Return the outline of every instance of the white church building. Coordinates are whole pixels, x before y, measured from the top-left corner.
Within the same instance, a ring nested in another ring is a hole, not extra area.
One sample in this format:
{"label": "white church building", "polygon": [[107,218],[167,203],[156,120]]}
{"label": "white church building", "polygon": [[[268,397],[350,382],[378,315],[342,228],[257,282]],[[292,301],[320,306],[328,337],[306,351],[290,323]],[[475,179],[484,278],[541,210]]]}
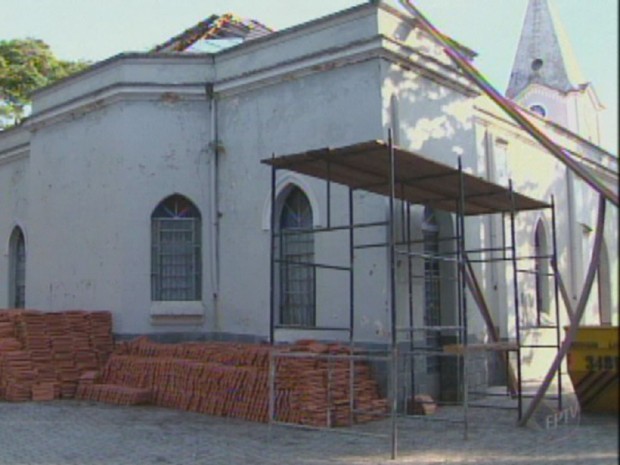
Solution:
{"label": "white church building", "polygon": [[[319,234],[284,235],[303,228],[323,229],[348,222],[348,188],[289,170],[277,170],[272,200],[272,171],[262,160],[327,148],[336,149],[388,138],[391,130],[396,147],[456,170],[460,159],[465,174],[507,188],[510,180],[516,193],[554,208],[556,229],[551,208],[517,213],[514,244],[520,255],[540,257],[522,263],[516,297],[509,263],[496,259],[511,242],[509,220],[501,213],[464,218],[465,247],[471,250],[489,250],[474,267],[500,338],[510,340],[515,328],[515,297],[519,300],[521,329],[541,341],[547,328],[568,323],[564,302],[558,302],[560,321],[556,321],[551,254],[556,251],[559,273],[574,306],[578,300],[591,254],[599,196],[518,126],[457,68],[412,17],[381,2],[367,3],[278,32],[262,31],[217,52],[163,46],[151,52],[120,54],[34,93],[32,115],[19,126],[0,132],[0,308],[112,310],[115,333],[122,337],[145,334],[166,339],[296,340],[309,338],[347,340],[353,322],[356,342],[381,344],[390,338],[390,260],[385,248],[358,249],[351,258],[347,229]],[[598,178],[614,187],[618,176],[618,157],[597,146],[600,140],[599,114],[603,107],[591,83],[582,77],[567,40],[547,0],[530,0],[506,96],[521,106],[536,125]],[[398,206],[396,229],[408,229],[422,251],[409,268],[406,258],[395,262],[395,299],[411,294],[414,321],[419,325],[457,325],[458,278],[454,261],[429,258],[433,253],[454,257],[457,217],[430,204]],[[618,248],[617,209],[608,204],[601,261],[583,324],[618,324]],[[384,223],[390,208],[385,196],[361,190],[354,192],[355,223]],[[488,329],[468,290],[468,333],[472,341],[488,341]],[[387,240],[386,226],[361,231],[355,238],[368,244]],[[333,268],[283,267],[286,260],[327,264]],[[354,260],[355,284],[340,269]],[[474,60],[475,52],[460,44],[460,52]],[[356,301],[354,316],[350,321],[350,297]],[[432,383],[446,382],[440,373]]]}

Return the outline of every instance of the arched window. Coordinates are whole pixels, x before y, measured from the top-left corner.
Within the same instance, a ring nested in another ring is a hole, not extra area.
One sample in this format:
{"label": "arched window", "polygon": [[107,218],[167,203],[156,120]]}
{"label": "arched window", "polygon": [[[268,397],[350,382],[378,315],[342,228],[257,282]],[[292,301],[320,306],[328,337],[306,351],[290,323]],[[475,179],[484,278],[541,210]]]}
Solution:
{"label": "arched window", "polygon": [[547,112],[544,106],[539,104],[535,104],[531,106],[530,107],[530,111],[544,118],[547,114]]}
{"label": "arched window", "polygon": [[25,308],[25,292],[26,260],[26,252],[24,235],[22,231],[19,227],[15,227],[11,235],[9,246],[10,251],[9,262],[10,271],[9,276],[10,287],[9,292],[10,306],[17,308]]}
{"label": "arched window", "polygon": [[537,325],[541,325],[545,316],[550,316],[549,279],[549,249],[544,224],[540,219],[535,230],[534,246],[535,280],[535,304],[537,319]]}
{"label": "arched window", "polygon": [[315,269],[313,265],[314,261],[314,234],[299,230],[310,230],[313,226],[313,212],[307,197],[298,187],[293,187],[284,200],[279,220],[280,237],[280,324],[290,326],[297,326],[310,327],[315,326]]}
{"label": "arched window", "polygon": [[186,198],[180,195],[172,195],[161,202],[151,214],[151,295],[153,301],[196,301],[201,300],[202,267],[201,262],[201,215],[196,206]]}
{"label": "arched window", "polygon": [[[424,283],[425,287],[424,300],[425,304],[424,309],[424,322],[426,326],[438,326],[441,324],[440,277],[440,263],[437,257],[439,253],[439,228],[436,217],[435,211],[429,207],[425,207],[422,228],[424,251]],[[437,349],[440,344],[438,331],[430,330],[427,333],[427,344],[430,350]],[[439,361],[438,357],[427,357],[427,373],[433,373],[439,371]]]}

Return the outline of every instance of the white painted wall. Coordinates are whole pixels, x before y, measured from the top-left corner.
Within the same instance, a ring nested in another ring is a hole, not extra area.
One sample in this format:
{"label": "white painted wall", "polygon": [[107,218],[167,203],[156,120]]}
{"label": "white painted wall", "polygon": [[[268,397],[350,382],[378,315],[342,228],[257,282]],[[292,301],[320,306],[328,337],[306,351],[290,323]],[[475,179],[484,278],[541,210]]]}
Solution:
{"label": "white painted wall", "polygon": [[[206,216],[206,169],[209,134],[206,96],[204,101],[174,101],[162,100],[126,102],[105,107],[68,123],[61,123],[36,131],[31,140],[31,178],[29,198],[32,204],[27,280],[29,288],[28,305],[33,308],[56,310],[71,308],[109,309],[114,312],[115,330],[126,333],[140,333],[156,330],[150,322],[150,214],[159,202],[172,193],[181,193],[191,199]],[[208,287],[203,294],[210,295]]]}
{"label": "white painted wall", "polygon": [[6,131],[0,139],[0,307],[9,307],[9,288],[10,284],[9,265],[9,245],[11,234],[16,226],[20,227],[24,234],[27,250],[27,254],[30,239],[29,234],[28,210],[29,204],[28,192],[29,178],[29,162],[28,133],[19,128]]}
{"label": "white painted wall", "polygon": [[[594,191],[573,175],[558,161],[537,143],[522,133],[497,110],[484,100],[479,100],[477,104],[481,121],[490,128],[495,137],[508,141],[507,148],[509,173],[518,191],[547,202],[554,196],[556,205],[558,253],[560,270],[575,304],[583,285],[583,281],[590,261],[594,232],[587,233],[595,228],[598,199]],[[541,119],[533,118],[532,121],[538,125],[557,142],[572,152],[587,160],[587,166],[600,166],[599,170],[617,170],[617,158],[590,144],[585,140],[565,132]],[[533,246],[533,229],[538,218],[535,213],[522,214],[520,240],[525,253]],[[612,240],[617,245],[617,234],[613,225],[616,224],[617,210],[608,204],[606,223],[605,239],[608,246]],[[593,303],[589,304],[585,322],[594,323],[598,312]],[[617,246],[615,247],[611,261],[617,264]],[[545,220],[550,230],[551,222],[550,216],[547,212]],[[617,313],[617,307],[613,312]]]}
{"label": "white painted wall", "polygon": [[[267,335],[269,320],[269,233],[263,229],[264,217],[263,205],[270,199],[271,170],[259,161],[274,154],[279,155],[326,147],[335,147],[381,137],[379,78],[379,65],[375,60],[313,74],[247,92],[221,96],[218,101],[218,115],[219,139],[223,148],[220,162],[221,254],[221,283],[218,320],[222,330]],[[348,276],[321,271],[318,282],[327,284],[327,289],[318,287],[317,323],[322,326],[342,326],[348,323],[348,299],[333,301],[331,290],[347,285]],[[341,234],[337,236],[315,235],[316,262],[339,265],[348,262],[348,241],[341,241]],[[317,199],[319,211],[313,212],[319,224],[326,225],[326,198],[324,182],[302,177],[309,196]],[[333,187],[332,224],[343,224],[346,220],[346,189]],[[374,292],[370,292],[369,301],[374,302]],[[363,210],[358,216],[361,222],[365,215]]]}
{"label": "white painted wall", "polygon": [[[594,197],[576,183],[574,217],[569,225],[566,170],[485,103],[431,42],[387,7],[367,5],[235,48],[216,57],[121,55],[36,94],[33,115],[23,129],[0,133],[0,305],[7,303],[8,239],[14,224],[24,225],[27,245],[27,306],[47,310],[75,308],[113,310],[116,333],[222,333],[266,337],[269,329],[269,229],[270,170],[260,159],[330,146],[335,147],[373,139],[385,139],[394,119],[399,121],[397,140],[401,146],[454,167],[460,155],[466,171],[498,182],[513,177],[517,191],[545,200],[555,194],[558,214],[560,265],[565,280],[576,295],[582,280],[592,240],[577,223],[593,226]],[[187,196],[201,211],[203,222],[203,302],[191,306],[153,305],[150,299],[150,216],[157,203],[175,192]],[[361,341],[385,342],[390,334],[386,249],[356,252],[356,338]],[[317,323],[322,326],[348,325],[348,276],[326,271],[317,279]],[[477,267],[504,333],[513,325],[508,276],[503,268]],[[316,261],[348,265],[348,241],[345,233],[316,235]],[[325,184],[307,177],[295,178],[281,171],[278,185],[297,182],[312,199],[317,225],[327,225]],[[466,221],[468,248],[496,244],[501,223],[478,218]],[[370,194],[356,193],[356,222],[385,220],[387,211],[386,199]],[[617,160],[550,125],[547,129],[566,147],[586,153],[594,161],[617,171]],[[219,149],[217,197],[219,231],[218,268],[214,269],[212,168],[216,138]],[[617,212],[610,208],[606,239],[611,258],[612,282],[617,282]],[[519,215],[519,248],[524,252],[532,244],[536,213]],[[347,223],[346,190],[333,185],[332,224]],[[277,339],[344,337],[344,333],[281,331]],[[409,279],[402,259],[398,267],[398,302],[403,302]],[[481,319],[470,305],[470,330],[479,339],[486,337]],[[385,229],[357,233],[360,243],[386,241]],[[412,218],[414,237],[419,237],[421,210],[416,208]],[[421,281],[414,289],[417,307],[423,306]],[[214,82],[215,103],[206,94],[205,83]],[[505,162],[498,163],[500,138],[505,149]],[[594,322],[595,311],[591,304],[587,320]],[[616,285],[612,301],[618,302]],[[413,270],[420,274],[421,262]]]}

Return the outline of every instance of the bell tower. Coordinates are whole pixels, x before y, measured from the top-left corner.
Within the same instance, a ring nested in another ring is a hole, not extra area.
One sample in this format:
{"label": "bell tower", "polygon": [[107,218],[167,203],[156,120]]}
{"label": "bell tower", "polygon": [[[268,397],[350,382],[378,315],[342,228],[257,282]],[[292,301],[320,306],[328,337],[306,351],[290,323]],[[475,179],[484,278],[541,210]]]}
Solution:
{"label": "bell tower", "polygon": [[552,4],[552,0],[529,0],[506,95],[523,107],[563,127],[596,144],[600,144],[599,121],[599,114],[604,109],[592,85],[584,78],[565,31]]}

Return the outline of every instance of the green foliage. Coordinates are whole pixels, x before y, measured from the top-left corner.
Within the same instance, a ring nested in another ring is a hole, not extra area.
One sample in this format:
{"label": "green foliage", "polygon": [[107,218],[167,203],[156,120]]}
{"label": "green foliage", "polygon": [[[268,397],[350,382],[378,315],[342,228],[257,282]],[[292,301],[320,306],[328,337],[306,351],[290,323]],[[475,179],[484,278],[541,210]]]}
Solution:
{"label": "green foliage", "polygon": [[39,88],[43,87],[88,67],[90,63],[65,61],[56,58],[47,44],[41,40],[31,38],[0,41],[0,128],[7,125],[18,123],[24,117],[25,110],[30,103],[30,93]]}

